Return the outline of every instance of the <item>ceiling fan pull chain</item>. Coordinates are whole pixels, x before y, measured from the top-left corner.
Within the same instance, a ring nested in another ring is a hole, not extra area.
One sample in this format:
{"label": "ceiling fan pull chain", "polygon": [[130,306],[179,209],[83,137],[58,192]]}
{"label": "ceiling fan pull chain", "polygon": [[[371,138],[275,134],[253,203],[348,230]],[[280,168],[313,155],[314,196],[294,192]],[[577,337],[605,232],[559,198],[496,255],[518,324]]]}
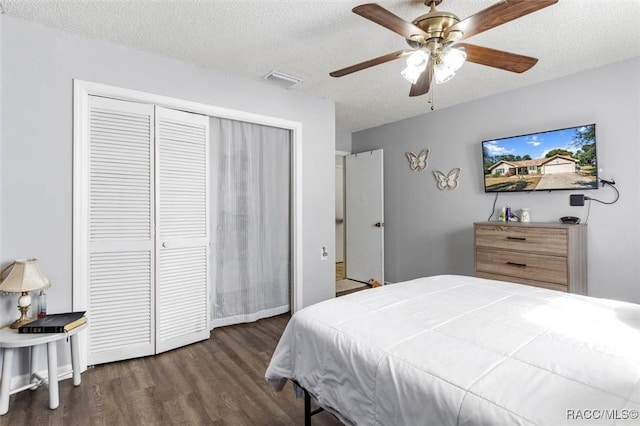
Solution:
{"label": "ceiling fan pull chain", "polygon": [[432,88],[429,94],[428,103],[431,104],[431,108],[430,106],[431,111],[435,111],[434,96],[435,87],[432,87]]}

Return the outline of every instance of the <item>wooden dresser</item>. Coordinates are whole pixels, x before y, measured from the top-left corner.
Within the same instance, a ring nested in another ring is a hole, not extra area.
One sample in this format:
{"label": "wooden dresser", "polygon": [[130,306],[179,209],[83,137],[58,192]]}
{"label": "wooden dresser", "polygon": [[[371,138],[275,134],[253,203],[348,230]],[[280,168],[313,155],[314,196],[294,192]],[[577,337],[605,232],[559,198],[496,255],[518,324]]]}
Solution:
{"label": "wooden dresser", "polygon": [[556,223],[482,222],[474,223],[475,267],[475,273],[477,277],[513,282],[579,294],[587,294],[587,228],[586,224],[570,225]]}

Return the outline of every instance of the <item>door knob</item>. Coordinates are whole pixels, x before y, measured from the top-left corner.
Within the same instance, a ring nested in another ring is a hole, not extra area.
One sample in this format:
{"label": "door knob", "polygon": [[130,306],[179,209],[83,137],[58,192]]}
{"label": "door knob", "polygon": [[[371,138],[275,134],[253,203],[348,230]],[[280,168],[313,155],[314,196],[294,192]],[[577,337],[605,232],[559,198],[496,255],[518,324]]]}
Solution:
{"label": "door knob", "polygon": [[378,222],[374,224],[374,226],[379,227],[384,227],[384,223],[382,222]]}

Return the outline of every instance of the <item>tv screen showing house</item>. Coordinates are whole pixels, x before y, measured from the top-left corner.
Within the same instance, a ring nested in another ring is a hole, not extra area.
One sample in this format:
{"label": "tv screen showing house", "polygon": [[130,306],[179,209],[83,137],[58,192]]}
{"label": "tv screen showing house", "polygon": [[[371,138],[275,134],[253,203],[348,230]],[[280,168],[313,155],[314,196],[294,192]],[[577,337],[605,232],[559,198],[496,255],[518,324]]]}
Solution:
{"label": "tv screen showing house", "polygon": [[482,141],[484,180],[485,192],[508,192],[597,189],[596,124],[587,124],[573,127],[504,138]]}

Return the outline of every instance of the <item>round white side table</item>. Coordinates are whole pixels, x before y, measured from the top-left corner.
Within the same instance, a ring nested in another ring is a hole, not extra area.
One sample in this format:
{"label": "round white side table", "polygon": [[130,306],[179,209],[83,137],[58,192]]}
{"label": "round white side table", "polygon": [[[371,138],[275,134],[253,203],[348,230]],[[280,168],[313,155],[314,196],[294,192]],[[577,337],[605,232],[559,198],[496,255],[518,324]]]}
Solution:
{"label": "round white side table", "polygon": [[[49,393],[49,409],[56,409],[59,405],[57,352],[56,345],[58,341],[63,341],[69,337],[71,349],[71,358],[73,373],[73,382],[76,387],[81,384],[81,378],[78,348],[78,333],[88,327],[86,323],[65,333],[45,333],[21,334],[15,329],[6,328],[0,329],[0,347],[3,353],[2,370],[0,385],[0,416],[8,413],[14,351],[18,348],[30,347],[30,381],[38,377],[35,370],[37,347],[43,344],[47,344],[48,385]],[[32,383],[31,388],[37,387],[41,383]]]}

